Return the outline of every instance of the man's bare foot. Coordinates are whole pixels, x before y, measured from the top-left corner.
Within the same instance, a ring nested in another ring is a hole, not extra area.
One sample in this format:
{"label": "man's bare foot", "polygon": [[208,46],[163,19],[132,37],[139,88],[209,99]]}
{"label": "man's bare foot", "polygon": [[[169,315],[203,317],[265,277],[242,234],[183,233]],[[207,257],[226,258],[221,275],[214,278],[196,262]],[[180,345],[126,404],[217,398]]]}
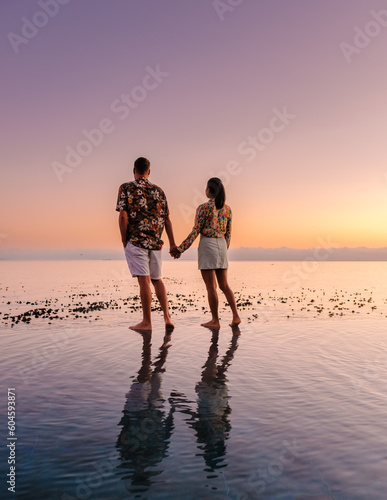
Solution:
{"label": "man's bare foot", "polygon": [[150,323],[143,321],[133,326],[129,326],[129,329],[137,331],[150,331],[152,330],[152,326],[151,323]]}
{"label": "man's bare foot", "polygon": [[229,325],[229,326],[234,327],[240,324],[241,322],[241,320],[239,316],[235,316],[237,317],[234,317],[232,321]]}
{"label": "man's bare foot", "polygon": [[205,323],[200,324],[202,325],[201,326],[209,328],[220,328],[220,324],[219,321],[213,320],[210,321]]}
{"label": "man's bare foot", "polygon": [[166,331],[169,331],[174,329],[174,325],[170,317],[169,316],[164,318]]}

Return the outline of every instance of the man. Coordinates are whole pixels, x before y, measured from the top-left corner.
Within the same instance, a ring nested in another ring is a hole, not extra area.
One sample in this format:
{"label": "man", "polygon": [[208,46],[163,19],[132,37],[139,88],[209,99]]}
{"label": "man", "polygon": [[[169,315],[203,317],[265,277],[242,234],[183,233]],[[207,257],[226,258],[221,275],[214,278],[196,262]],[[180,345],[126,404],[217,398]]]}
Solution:
{"label": "man", "polygon": [[169,217],[169,211],[166,197],[163,190],[149,181],[150,169],[150,161],[140,156],[135,162],[133,172],[135,180],[121,185],[119,191],[116,209],[119,213],[119,227],[127,261],[132,277],[137,277],[140,289],[140,295],[143,313],[143,318],[141,322],[129,328],[142,331],[152,329],[151,318],[151,307],[152,295],[150,283],[154,286],[155,292],[163,312],[166,328],[171,330],[174,326],[170,316],[166,290],[161,277],[161,249],[163,245],[161,234],[165,228],[170,244],[170,251],[176,248],[171,221]]}

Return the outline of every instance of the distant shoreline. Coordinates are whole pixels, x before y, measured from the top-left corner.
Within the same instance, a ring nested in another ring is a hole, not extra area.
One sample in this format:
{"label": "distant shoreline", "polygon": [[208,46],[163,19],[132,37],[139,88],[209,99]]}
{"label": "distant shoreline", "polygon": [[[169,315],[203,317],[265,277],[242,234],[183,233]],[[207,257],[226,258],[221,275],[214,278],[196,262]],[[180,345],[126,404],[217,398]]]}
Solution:
{"label": "distant shoreline", "polygon": [[[294,249],[285,247],[272,249],[259,247],[241,247],[237,248],[230,248],[228,256],[230,261],[251,261],[274,262],[309,261],[322,262],[387,262],[387,248],[369,248],[365,247],[349,248],[328,248]],[[117,261],[124,260],[122,249],[81,249],[59,250],[41,250],[9,249],[0,251],[0,261],[6,262],[11,261],[72,261],[76,260],[93,261]],[[197,261],[197,248],[191,248],[181,256],[181,261]],[[165,261],[169,260],[168,248],[164,247],[162,256]]]}

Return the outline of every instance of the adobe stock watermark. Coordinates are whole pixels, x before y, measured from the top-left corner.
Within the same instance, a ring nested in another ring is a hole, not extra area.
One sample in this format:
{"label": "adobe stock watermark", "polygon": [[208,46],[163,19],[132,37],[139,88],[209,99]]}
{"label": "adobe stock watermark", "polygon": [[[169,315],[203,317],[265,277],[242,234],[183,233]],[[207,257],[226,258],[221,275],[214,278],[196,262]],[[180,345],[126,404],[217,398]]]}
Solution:
{"label": "adobe stock watermark", "polygon": [[[75,495],[64,492],[61,496],[61,500],[87,500],[94,497],[95,490],[101,487],[103,480],[115,474],[118,461],[117,451],[113,451],[106,459],[97,462],[93,462],[91,471],[82,477],[77,477],[75,481],[76,484],[74,493]],[[119,447],[127,448],[132,455],[140,448],[144,446],[149,446],[149,441],[159,428],[160,416],[158,411],[154,410],[142,419],[138,421],[137,426],[132,425],[130,435],[125,429],[119,437]],[[130,481],[128,478],[125,482],[125,488],[130,492]]]}
{"label": "adobe stock watermark", "polygon": [[56,332],[58,333],[48,335],[50,342],[48,345],[32,350],[30,357],[22,367],[19,367],[19,372],[23,380],[24,384],[29,385],[31,381],[40,371],[45,369],[49,363],[58,357],[61,351],[69,345],[69,342],[76,338],[80,334],[80,330],[67,329]]}
{"label": "adobe stock watermark", "polygon": [[358,395],[361,390],[368,390],[373,382],[381,377],[385,379],[387,364],[387,346],[383,341],[380,345],[379,353],[372,361],[368,360],[365,367],[363,368],[363,372],[361,377],[352,378],[352,384],[356,391]]}
{"label": "adobe stock watermark", "polygon": [[[251,163],[257,156],[261,152],[265,150],[268,145],[274,141],[276,136],[285,130],[297,117],[297,115],[288,111],[287,106],[283,106],[282,110],[275,107],[272,111],[273,114],[266,126],[260,129],[256,135],[250,135],[237,146],[236,150],[240,157],[245,157],[246,162]],[[207,199],[202,191],[197,188],[193,188],[193,197],[191,205],[183,203],[179,203],[179,209],[184,219],[187,224],[192,221],[192,217],[195,213],[198,205],[207,201]],[[244,166],[241,165],[241,161],[231,160],[226,165],[224,169],[217,172],[212,171],[208,172],[210,177],[219,177],[222,181],[225,187],[229,184],[232,178],[240,174],[243,170]]]}
{"label": "adobe stock watermark", "polygon": [[20,52],[20,46],[29,44],[31,40],[37,36],[40,30],[46,26],[52,18],[53,18],[59,13],[61,6],[68,4],[71,0],[39,0],[37,3],[41,9],[36,11],[30,19],[24,16],[21,19],[22,24],[20,34],[13,32],[8,32],[7,37],[16,55]]}
{"label": "adobe stock watermark", "polygon": [[354,27],[355,35],[352,43],[342,42],[340,44],[340,48],[348,64],[352,62],[354,55],[359,55],[369,46],[372,40],[379,36],[382,31],[382,29],[387,27],[387,10],[381,10],[377,12],[371,9],[370,14],[372,19],[367,22],[363,28],[356,26]]}
{"label": "adobe stock watermark", "polygon": [[[162,418],[160,410],[147,410],[142,419],[138,419],[136,423],[133,422],[129,431],[127,429],[123,428],[121,435],[119,437],[119,446],[127,450],[131,455],[138,451],[141,455],[154,441],[155,437],[159,432],[161,419]],[[131,491],[131,479],[125,479],[125,488],[127,491]]]}
{"label": "adobe stock watermark", "polygon": [[293,291],[297,290],[301,286],[301,282],[309,278],[311,274],[317,271],[320,262],[328,260],[330,256],[332,256],[336,248],[339,248],[339,244],[332,242],[330,234],[324,240],[321,236],[317,240],[318,246],[313,249],[313,256],[305,258],[301,263],[294,264],[291,270],[285,272],[282,278],[282,282],[287,285],[290,285],[290,290]]}
{"label": "adobe stock watermark", "polygon": [[[89,130],[84,128],[81,132],[82,137],[74,146],[68,145],[65,148],[65,155],[64,162],[52,161],[51,166],[59,182],[63,182],[64,175],[73,172],[81,163],[83,159],[91,155],[95,148],[101,145],[106,135],[113,133],[117,129],[113,118],[105,117],[100,120],[95,128]],[[117,98],[112,101],[110,105],[110,111],[122,121],[130,115],[131,111],[136,109],[148,96],[153,91],[171,74],[160,69],[160,63],[154,67],[146,66],[145,73],[140,84],[131,88],[127,93],[123,93]]]}
{"label": "adobe stock watermark", "polygon": [[8,234],[4,233],[0,233],[0,246],[4,240],[8,238]]}
{"label": "adobe stock watermark", "polygon": [[277,458],[269,460],[264,468],[257,469],[257,471],[251,474],[248,479],[247,484],[250,489],[255,491],[252,497],[248,494],[239,495],[238,493],[231,491],[229,496],[233,500],[249,500],[258,498],[267,488],[271,484],[278,480],[286,467],[305,454],[307,450],[301,446],[295,437],[291,443],[285,440],[282,444],[283,448]]}
{"label": "adobe stock watermark", "polygon": [[244,0],[213,0],[212,4],[221,22],[223,22],[225,18],[225,15],[234,11],[236,7],[240,5]]}
{"label": "adobe stock watermark", "polygon": [[61,494],[61,500],[86,500],[92,497],[93,491],[101,487],[104,479],[111,476],[115,473],[117,461],[117,452],[114,451],[105,459],[98,462],[92,462],[91,466],[92,470],[87,474],[82,477],[78,476],[75,480],[76,485],[75,490],[75,496],[72,495],[65,492]]}

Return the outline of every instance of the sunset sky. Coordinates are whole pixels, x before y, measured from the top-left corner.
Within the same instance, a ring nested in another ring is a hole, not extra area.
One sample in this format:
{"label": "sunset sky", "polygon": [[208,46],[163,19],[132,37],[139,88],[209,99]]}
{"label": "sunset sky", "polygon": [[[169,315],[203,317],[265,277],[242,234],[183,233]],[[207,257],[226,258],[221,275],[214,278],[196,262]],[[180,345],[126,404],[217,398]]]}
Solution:
{"label": "sunset sky", "polygon": [[151,160],[151,179],[167,193],[177,244],[191,231],[195,207],[204,201],[203,192],[209,176],[222,176],[234,217],[232,247],[274,247],[311,248],[322,238],[330,237],[338,247],[387,247],[387,152],[386,148],[387,112],[387,2],[380,0],[163,0],[59,0],[3,0],[0,20],[1,34],[2,88],[0,96],[3,122],[1,140],[0,251],[9,249],[113,249],[121,247],[115,203],[119,184],[132,179],[132,162],[140,155]]}

